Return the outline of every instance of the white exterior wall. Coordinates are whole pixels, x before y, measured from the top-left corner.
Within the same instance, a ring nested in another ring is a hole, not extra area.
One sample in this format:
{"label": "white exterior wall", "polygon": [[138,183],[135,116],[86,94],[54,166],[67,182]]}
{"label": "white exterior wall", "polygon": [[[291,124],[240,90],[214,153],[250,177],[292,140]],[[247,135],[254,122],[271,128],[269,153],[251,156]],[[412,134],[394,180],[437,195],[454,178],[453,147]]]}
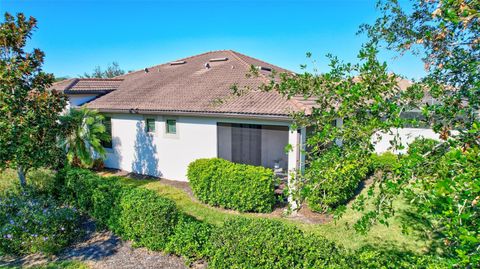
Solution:
{"label": "white exterior wall", "polygon": [[[372,139],[374,140],[379,139],[375,146],[375,152],[380,154],[389,151],[396,153],[406,153],[408,148],[408,144],[414,141],[418,137],[440,140],[439,135],[435,133],[432,129],[422,128],[403,128],[401,129],[392,130],[393,134],[385,133],[377,133]],[[401,143],[406,147],[402,150],[394,151],[389,148],[391,147],[390,140],[391,142],[398,133]]]}
{"label": "white exterior wall", "polygon": [[261,162],[262,166],[266,167],[273,168],[275,161],[279,161],[280,167],[286,170],[288,169],[288,156],[284,149],[288,143],[288,130],[271,129],[266,128],[262,129],[261,140]]}
{"label": "white exterior wall", "polygon": [[[107,115],[112,118],[112,149],[108,151],[105,163],[106,167],[175,180],[187,181],[187,165],[196,159],[217,157],[217,122],[245,123],[256,124],[266,124],[288,126],[288,122],[261,121],[249,120],[177,116],[179,117],[123,114]],[[156,130],[154,134],[146,134],[145,129],[145,118],[156,118]],[[177,135],[166,134],[166,119],[176,119]]]}
{"label": "white exterior wall", "polygon": [[69,100],[67,106],[67,108],[73,107],[77,107],[82,105],[96,98],[97,98],[98,94],[69,94],[71,95],[67,95]]}

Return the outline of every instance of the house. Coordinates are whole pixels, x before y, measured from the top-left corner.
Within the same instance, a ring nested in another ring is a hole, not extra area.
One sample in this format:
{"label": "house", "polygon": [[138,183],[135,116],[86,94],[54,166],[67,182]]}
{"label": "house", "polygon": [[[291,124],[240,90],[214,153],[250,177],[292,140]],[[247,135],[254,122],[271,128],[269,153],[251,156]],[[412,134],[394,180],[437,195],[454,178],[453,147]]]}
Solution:
{"label": "house", "polygon": [[[305,127],[298,129],[292,125],[291,112],[309,109],[313,101],[300,98],[287,99],[275,91],[265,92],[257,88],[268,82],[273,69],[279,72],[290,72],[287,70],[231,50],[210,52],[147,68],[110,79],[71,79],[54,84],[53,88],[68,94],[71,107],[82,106],[98,110],[106,116],[106,126],[112,137],[112,141],[105,145],[107,152],[106,167],[159,177],[185,181],[188,164],[199,158],[219,157],[235,162],[269,167],[284,172],[302,170],[304,159],[301,149],[304,144],[306,133]],[[252,66],[258,70],[260,76],[246,77]],[[288,144],[293,146],[287,153],[285,149]]]}
{"label": "house", "polygon": [[[105,166],[147,175],[185,181],[188,164],[196,159],[203,158],[220,157],[231,161],[280,169],[285,172],[301,168],[300,144],[305,135],[305,129],[298,130],[292,127],[292,121],[289,114],[300,109],[305,109],[305,105],[296,100],[288,100],[276,92],[264,92],[256,88],[268,81],[268,77],[274,69],[280,72],[288,72],[281,68],[230,50],[210,52],[147,68],[111,79],[71,79],[54,84],[54,88],[68,94],[71,107],[82,105],[89,108],[98,110],[106,116],[106,124],[112,136],[112,142],[105,145],[108,151]],[[252,65],[259,69],[259,77],[245,77]],[[285,147],[290,143],[294,149],[286,154]],[[233,95],[233,86],[244,93]]]}

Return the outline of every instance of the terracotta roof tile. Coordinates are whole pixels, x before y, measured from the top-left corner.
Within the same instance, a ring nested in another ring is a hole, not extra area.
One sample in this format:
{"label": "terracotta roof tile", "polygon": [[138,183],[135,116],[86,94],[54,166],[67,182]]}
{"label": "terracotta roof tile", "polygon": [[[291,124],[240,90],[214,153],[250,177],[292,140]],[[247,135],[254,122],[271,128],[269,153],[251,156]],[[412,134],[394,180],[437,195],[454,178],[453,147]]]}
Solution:
{"label": "terracotta roof tile", "polygon": [[[267,81],[268,71],[261,71],[262,75],[258,77],[246,78],[251,65],[268,67],[282,72],[286,70],[236,52],[227,50],[210,52],[178,60],[186,62],[182,64],[172,65],[168,63],[147,68],[148,72],[138,71],[116,77],[124,80],[119,84],[118,89],[89,103],[86,107],[102,110],[125,110],[136,109],[150,111],[171,111],[217,113],[231,113],[288,116],[291,111],[299,108],[292,101],[285,98],[276,92],[261,92],[257,88]],[[250,89],[240,96],[232,94],[231,86],[236,84],[239,90]],[[212,58],[228,58],[228,60],[211,62]],[[210,66],[208,70],[205,66],[207,62]]]}
{"label": "terracotta roof tile", "polygon": [[74,94],[97,93],[105,93],[116,90],[124,79],[113,78],[115,79],[99,78],[83,78],[75,79],[70,79],[54,83],[50,89],[55,89],[63,92],[67,94]]}

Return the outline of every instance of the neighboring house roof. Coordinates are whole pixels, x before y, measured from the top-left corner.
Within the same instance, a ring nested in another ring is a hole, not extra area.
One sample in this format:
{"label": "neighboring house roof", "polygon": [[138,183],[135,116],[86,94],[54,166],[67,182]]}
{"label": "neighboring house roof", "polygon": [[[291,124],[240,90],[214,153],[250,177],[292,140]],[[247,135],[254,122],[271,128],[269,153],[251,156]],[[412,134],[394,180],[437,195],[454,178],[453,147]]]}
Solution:
{"label": "neighboring house roof", "polygon": [[[316,96],[306,97],[299,95],[295,95],[297,96],[292,96],[291,99],[301,104],[302,107],[307,114],[312,112],[312,108],[320,108],[320,103],[319,105],[316,101]],[[399,90],[402,91],[406,91],[408,87],[412,86],[413,82],[407,79],[401,78],[397,78],[397,85]],[[428,96],[427,96],[422,100],[429,100],[432,98]],[[358,77],[354,77],[354,81],[359,81]]]}
{"label": "neighboring house roof", "polygon": [[102,94],[110,92],[116,90],[124,79],[112,78],[108,79],[104,78],[75,78],[61,81],[53,84],[49,89],[54,89],[63,92],[67,94]]}
{"label": "neighboring house roof", "polygon": [[56,82],[55,82],[47,89],[50,90],[54,90],[62,92],[76,80],[77,79],[73,78],[71,79],[67,79]]}
{"label": "neighboring house roof", "polygon": [[[179,113],[239,114],[248,115],[288,116],[291,111],[299,109],[299,104],[292,100],[288,100],[276,91],[266,92],[258,90],[259,86],[269,81],[268,75],[272,73],[267,69],[273,69],[279,72],[287,72],[287,70],[244,55],[230,50],[210,52],[151,67],[116,77],[123,80],[116,90],[97,99],[87,104],[88,108],[97,109],[101,111],[108,111],[148,113],[162,112]],[[260,76],[247,78],[249,72],[252,65],[265,67],[259,70]],[[245,92],[239,96],[232,94],[232,85]],[[204,65],[209,64],[209,69]]]}

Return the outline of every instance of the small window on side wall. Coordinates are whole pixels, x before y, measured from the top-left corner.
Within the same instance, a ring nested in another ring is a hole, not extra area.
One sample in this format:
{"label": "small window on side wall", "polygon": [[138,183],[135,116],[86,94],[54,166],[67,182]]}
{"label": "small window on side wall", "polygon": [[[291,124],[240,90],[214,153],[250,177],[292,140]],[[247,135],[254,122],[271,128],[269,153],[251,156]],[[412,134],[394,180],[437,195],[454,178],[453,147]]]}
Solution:
{"label": "small window on side wall", "polygon": [[109,117],[104,117],[103,123],[105,127],[106,131],[106,132],[110,138],[109,141],[102,141],[102,146],[105,148],[111,149],[112,147],[112,125],[111,118]]}
{"label": "small window on side wall", "polygon": [[169,134],[175,134],[177,133],[176,126],[176,120],[172,119],[167,119],[166,122],[166,133]]}
{"label": "small window on side wall", "polygon": [[155,133],[155,119],[153,118],[147,118],[146,121],[146,132],[149,133]]}

